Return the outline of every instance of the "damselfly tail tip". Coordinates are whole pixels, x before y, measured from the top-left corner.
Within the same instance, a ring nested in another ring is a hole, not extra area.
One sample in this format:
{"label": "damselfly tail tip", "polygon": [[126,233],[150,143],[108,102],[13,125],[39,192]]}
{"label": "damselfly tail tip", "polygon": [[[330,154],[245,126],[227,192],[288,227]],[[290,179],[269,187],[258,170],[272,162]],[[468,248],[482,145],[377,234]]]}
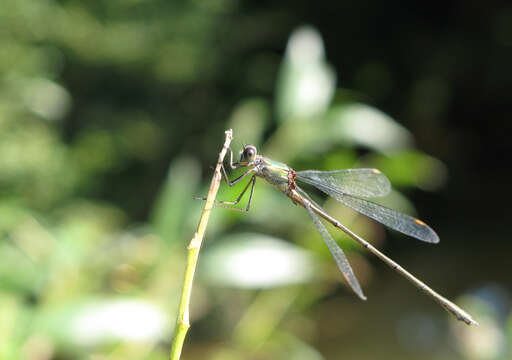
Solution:
{"label": "damselfly tail tip", "polygon": [[477,326],[481,325],[470,316],[471,315],[466,314],[467,316],[466,318],[462,319],[467,325],[473,325]]}
{"label": "damselfly tail tip", "polygon": [[468,325],[472,325],[479,326],[479,323],[473,319],[471,315],[453,303],[447,302],[444,306],[451,314],[455,316],[457,320],[461,321]]}

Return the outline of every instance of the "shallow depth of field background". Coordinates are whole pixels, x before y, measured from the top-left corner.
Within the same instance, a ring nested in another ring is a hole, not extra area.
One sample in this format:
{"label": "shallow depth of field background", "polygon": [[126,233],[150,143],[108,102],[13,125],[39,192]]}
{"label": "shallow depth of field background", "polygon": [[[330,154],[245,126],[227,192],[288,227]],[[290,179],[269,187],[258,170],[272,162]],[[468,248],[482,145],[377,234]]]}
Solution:
{"label": "shallow depth of field background", "polygon": [[[389,176],[395,190],[380,203],[420,217],[437,231],[442,241],[437,245],[426,244],[390,231],[329,199],[324,208],[431,286],[472,314],[481,326],[468,328],[344,235],[328,227],[347,254],[369,300],[362,302],[348,289],[306,212],[267,184],[257,180],[253,207],[248,214],[219,209],[213,211],[200,258],[191,311],[192,326],[185,343],[183,359],[256,359],[508,359],[512,356],[510,188],[512,61],[512,6],[507,3],[449,2],[441,7],[392,1],[324,2],[297,1],[273,2],[224,0],[148,1],[3,0],[0,9],[0,359],[110,359],[167,359],[183,277],[187,244],[194,232],[203,203],[192,198],[205,195],[226,129],[233,128],[235,155],[245,143],[255,144],[263,154],[298,169],[330,170],[353,167],[377,167]],[[235,199],[242,186],[231,189],[222,186],[218,199]],[[320,202],[325,200],[318,192],[310,191]]]}

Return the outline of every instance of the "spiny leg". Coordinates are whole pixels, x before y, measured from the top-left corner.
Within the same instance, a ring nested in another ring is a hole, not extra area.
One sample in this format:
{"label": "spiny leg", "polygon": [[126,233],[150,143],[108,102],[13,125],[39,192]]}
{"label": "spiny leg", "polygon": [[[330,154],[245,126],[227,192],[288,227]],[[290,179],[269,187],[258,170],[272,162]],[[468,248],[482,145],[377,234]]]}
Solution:
{"label": "spiny leg", "polygon": [[[219,203],[227,205],[234,205],[238,204],[241,199],[251,184],[254,189],[255,178],[255,175],[253,175],[253,176],[250,180],[245,186],[243,190],[241,192],[236,200],[232,201],[225,201],[215,200],[216,203]],[[251,189],[251,193],[253,190],[253,189]]]}
{"label": "spiny leg", "polygon": [[231,169],[235,169],[237,168],[236,164],[233,164],[233,152],[231,148],[230,147],[226,148],[229,150],[230,154],[230,167]]}
{"label": "spiny leg", "polygon": [[[225,201],[215,200],[216,205],[214,206],[245,212],[249,211],[253,196],[256,177],[254,174],[251,179],[247,184],[238,197],[235,201]],[[221,169],[223,177],[226,183],[231,187],[238,183],[252,173],[256,172],[255,167],[249,170],[231,182],[225,169],[224,164],[222,164]],[[251,191],[248,204],[246,209],[242,209],[234,207],[229,207],[216,204],[221,204],[236,205],[241,199],[247,190],[251,182],[252,184]],[[230,158],[229,165],[231,169],[235,169],[240,168],[246,166],[239,166],[238,163],[233,163],[233,153],[230,147],[228,149],[230,153]],[[196,197],[195,200],[206,200],[206,197]]]}
{"label": "spiny leg", "polygon": [[[256,176],[257,175],[253,175],[248,183],[235,201],[216,201],[215,207],[219,207],[231,210],[234,210],[244,212],[249,212],[252,201],[255,186]],[[223,204],[236,205],[241,199],[251,184],[252,184],[249,198],[248,203],[246,209],[238,208],[236,207],[219,205],[219,203]]]}
{"label": "spiny leg", "polygon": [[243,179],[250,174],[254,173],[256,170],[257,169],[253,168],[243,174],[234,180],[232,181],[231,182],[227,174],[223,165],[222,164],[221,169],[223,173],[224,179],[229,186],[232,187]]}
{"label": "spiny leg", "polygon": [[[246,172],[231,182],[227,176],[228,175],[225,175],[225,179],[228,185],[231,187],[233,186],[249,175],[255,172],[256,171],[254,168]],[[206,200],[206,197],[197,197],[194,199],[199,200]],[[251,181],[250,180],[247,186],[246,184],[246,188],[243,190],[241,196],[245,192],[248,186]],[[223,201],[215,200],[215,202],[222,203],[224,203]],[[220,167],[224,170],[224,166]],[[224,202],[226,203],[230,203],[231,202]]]}
{"label": "spiny leg", "polygon": [[[215,200],[215,206],[239,211],[247,212],[249,211],[253,196],[256,177],[254,174],[252,177],[235,201],[225,201]],[[246,209],[242,209],[234,207],[223,206],[217,204],[222,204],[235,205],[239,202],[247,190],[250,184],[252,183],[251,191],[248,204]],[[257,171],[254,168],[246,172],[231,182],[227,176],[225,172],[223,165],[222,170],[224,171],[225,179],[230,187],[236,184],[249,175]],[[198,198],[195,200],[206,200],[205,197]]]}
{"label": "spiny leg", "polygon": [[[230,180],[225,169],[224,164],[222,164],[221,169],[223,177],[226,183],[231,187],[243,179],[248,175],[251,173],[256,172],[256,169],[253,168],[248,171],[237,178],[235,180],[231,181]],[[233,153],[231,149],[232,148],[228,148],[230,155],[229,165],[232,170],[239,169],[237,168],[247,167],[247,165],[239,165],[238,162],[234,163],[233,162]]]}

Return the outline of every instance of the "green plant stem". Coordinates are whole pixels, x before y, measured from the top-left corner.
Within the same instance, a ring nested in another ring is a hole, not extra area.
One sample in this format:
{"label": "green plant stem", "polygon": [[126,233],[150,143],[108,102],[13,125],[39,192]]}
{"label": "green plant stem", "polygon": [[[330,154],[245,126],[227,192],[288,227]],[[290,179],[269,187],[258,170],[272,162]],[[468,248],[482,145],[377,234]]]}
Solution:
{"label": "green plant stem", "polygon": [[205,205],[200,218],[197,230],[194,235],[187,248],[188,253],[183,286],[181,296],[173,341],[170,353],[170,360],[178,360],[181,355],[183,345],[187,332],[190,327],[189,316],[189,308],[193,281],[199,253],[210,215],[220,184],[222,176],[221,173],[221,167],[228,148],[232,139],[232,129],[225,131],[226,137],[223,147],[219,155],[217,165],[211,183]]}

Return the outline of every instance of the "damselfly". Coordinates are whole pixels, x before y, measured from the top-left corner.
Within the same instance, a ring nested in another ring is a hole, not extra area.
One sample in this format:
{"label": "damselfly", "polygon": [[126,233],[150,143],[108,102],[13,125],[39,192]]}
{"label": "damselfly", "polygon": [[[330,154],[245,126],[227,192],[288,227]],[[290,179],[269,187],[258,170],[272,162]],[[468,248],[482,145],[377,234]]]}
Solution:
{"label": "damselfly", "polygon": [[295,171],[287,165],[267,158],[258,154],[255,145],[246,145],[241,152],[239,160],[233,164],[233,153],[230,148],[230,169],[245,168],[249,170],[231,182],[222,166],[223,176],[231,187],[250,175],[250,180],[235,201],[217,201],[226,205],[237,205],[250,186],[250,195],[246,209],[216,205],[242,211],[249,211],[254,191],[256,177],[260,177],[276,187],[290,198],[293,203],[303,206],[309,214],[335,260],[346,281],[355,293],[362,299],[366,298],[356,277],[345,255],[318,217],[319,216],[344,232],[432,298],[458,319],[469,325],[478,323],[471,316],[456,305],[437,293],[369,243],[332,217],[303,190],[297,185],[296,180],[309,184],[354,210],[391,228],[425,242],[432,243],[439,243],[439,236],[427,225],[423,221],[362,198],[381,197],[387,195],[391,188],[390,183],[386,176],[376,169],[351,169],[331,171],[319,171],[315,170]]}

